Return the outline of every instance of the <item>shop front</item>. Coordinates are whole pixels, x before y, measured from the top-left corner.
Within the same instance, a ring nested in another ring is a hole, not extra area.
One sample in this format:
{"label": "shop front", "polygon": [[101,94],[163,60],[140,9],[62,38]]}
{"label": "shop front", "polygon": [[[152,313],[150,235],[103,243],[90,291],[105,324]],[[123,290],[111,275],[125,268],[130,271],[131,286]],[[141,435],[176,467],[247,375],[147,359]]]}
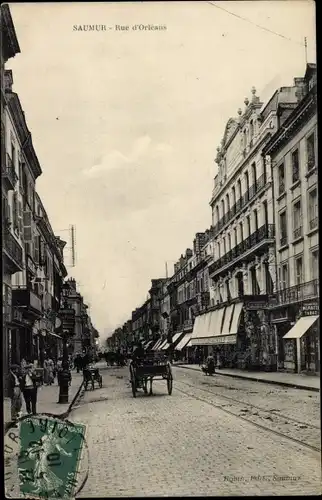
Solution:
{"label": "shop front", "polygon": [[276,319],[274,313],[271,322],[275,324],[277,340],[278,360],[278,369],[298,373],[304,372],[313,374],[320,372],[320,346],[319,323],[319,305],[317,301],[292,305],[280,311],[280,316],[284,314],[284,318]]}

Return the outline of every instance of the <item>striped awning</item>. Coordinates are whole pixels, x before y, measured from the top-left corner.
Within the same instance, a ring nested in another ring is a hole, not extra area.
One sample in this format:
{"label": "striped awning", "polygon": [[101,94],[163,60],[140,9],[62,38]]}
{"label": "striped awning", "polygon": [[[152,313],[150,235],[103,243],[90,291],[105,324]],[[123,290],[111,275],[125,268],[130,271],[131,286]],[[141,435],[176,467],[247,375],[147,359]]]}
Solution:
{"label": "striped awning", "polygon": [[186,347],[190,340],[192,336],[192,333],[187,333],[189,334],[185,334],[184,337],[183,337],[175,348],[176,350],[180,351],[184,348]]}

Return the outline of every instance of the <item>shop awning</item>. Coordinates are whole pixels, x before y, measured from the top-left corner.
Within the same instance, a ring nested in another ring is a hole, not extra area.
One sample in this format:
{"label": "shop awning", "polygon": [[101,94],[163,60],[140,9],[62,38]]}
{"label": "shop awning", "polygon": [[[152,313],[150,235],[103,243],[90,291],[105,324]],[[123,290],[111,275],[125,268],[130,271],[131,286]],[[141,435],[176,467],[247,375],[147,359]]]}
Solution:
{"label": "shop awning", "polygon": [[162,343],[158,346],[158,350],[162,350],[164,345],[168,344],[167,343],[167,340],[166,340],[162,341]]}
{"label": "shop awning", "polygon": [[222,325],[225,308],[226,307],[222,307],[199,317],[199,318],[203,318],[200,324],[196,327],[196,333],[194,328],[191,340],[191,345],[212,345],[218,342],[217,337],[221,335]]}
{"label": "shop awning", "polygon": [[192,336],[192,333],[187,333],[189,334],[185,334],[184,337],[183,337],[175,348],[176,350],[180,351],[184,348],[186,347],[190,340]]}
{"label": "shop awning", "polygon": [[145,344],[145,349],[147,349],[151,347],[154,341],[148,341],[146,345]]}
{"label": "shop awning", "polygon": [[230,334],[238,335],[237,334],[238,330],[240,321],[241,311],[242,313],[243,303],[241,302],[235,304],[230,328],[229,333]]}
{"label": "shop awning", "polygon": [[230,330],[230,325],[232,318],[234,307],[234,305],[233,304],[226,307],[224,321],[222,328],[222,334],[229,334]]}
{"label": "shop awning", "polygon": [[188,343],[185,347],[191,347],[192,345],[191,338],[190,341]]}
{"label": "shop awning", "polygon": [[158,340],[154,343],[154,344],[152,348],[152,350],[156,350],[160,344],[161,343],[161,339],[160,339]]}
{"label": "shop awning", "polygon": [[290,331],[286,333],[283,338],[286,339],[294,339],[301,338],[315,322],[319,317],[320,316],[304,316],[306,317],[301,317],[296,323],[290,330]]}
{"label": "shop awning", "polygon": [[174,344],[179,338],[183,333],[184,332],[178,332],[180,333],[176,333],[173,337],[172,340],[172,344]]}

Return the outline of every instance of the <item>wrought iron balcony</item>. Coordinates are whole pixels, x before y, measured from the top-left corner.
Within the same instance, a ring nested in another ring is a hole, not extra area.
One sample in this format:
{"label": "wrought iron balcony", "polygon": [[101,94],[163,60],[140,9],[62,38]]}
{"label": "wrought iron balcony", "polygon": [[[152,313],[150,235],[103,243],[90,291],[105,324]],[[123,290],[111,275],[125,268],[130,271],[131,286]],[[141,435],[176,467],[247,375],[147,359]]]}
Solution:
{"label": "wrought iron balcony", "polygon": [[233,219],[235,215],[249,203],[266,184],[266,175],[262,174],[256,181],[236,202],[226,214],[224,214],[222,218],[218,221],[216,225],[213,226],[213,234],[216,235],[218,231],[222,228]]}
{"label": "wrought iron balcony", "polygon": [[309,171],[315,168],[315,158],[316,157],[312,156],[308,158],[307,165],[307,171]]}
{"label": "wrought iron balcony", "polygon": [[293,230],[293,236],[294,240],[298,239],[299,238],[303,235],[302,226],[299,227]]}
{"label": "wrought iron balcony", "polygon": [[2,177],[4,186],[9,190],[14,190],[16,184],[18,180],[18,177],[15,171],[15,169],[12,160],[9,155],[10,154],[6,153],[6,163],[2,165]]}
{"label": "wrought iron balcony", "polygon": [[23,249],[7,228],[3,233],[3,239],[4,261],[4,266],[9,269],[7,270],[12,274],[23,270],[24,267],[23,262]]}
{"label": "wrought iron balcony", "polygon": [[33,291],[25,287],[21,287],[13,287],[12,292],[12,300],[13,306],[26,309],[27,311],[36,316],[40,316],[42,312],[42,303],[41,298],[36,295]]}
{"label": "wrought iron balcony", "polygon": [[277,291],[276,295],[277,305],[285,305],[293,303],[300,302],[311,299],[317,299],[319,296],[319,279],[314,280]]}
{"label": "wrought iron balcony", "polygon": [[318,217],[315,218],[309,221],[309,226],[310,230],[313,230],[317,228],[318,226]]}
{"label": "wrought iron balcony", "polygon": [[253,233],[247,238],[241,242],[235,247],[212,264],[209,268],[209,275],[217,271],[221,268],[229,264],[233,264],[235,260],[242,256],[249,250],[260,243],[266,240],[273,240],[275,236],[275,228],[274,224],[265,224]]}

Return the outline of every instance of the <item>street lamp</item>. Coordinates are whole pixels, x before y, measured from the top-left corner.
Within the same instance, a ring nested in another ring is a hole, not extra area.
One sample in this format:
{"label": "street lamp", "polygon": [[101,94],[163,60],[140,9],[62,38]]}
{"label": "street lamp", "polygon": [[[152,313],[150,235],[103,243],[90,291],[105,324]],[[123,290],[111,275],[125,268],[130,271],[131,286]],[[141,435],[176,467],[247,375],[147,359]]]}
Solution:
{"label": "street lamp", "polygon": [[[68,345],[67,343],[70,332],[70,329],[65,329],[63,325],[62,339],[63,337],[63,351],[62,370],[60,374],[59,381],[59,403],[64,404],[68,403],[69,395],[69,384],[71,380],[71,375],[69,367],[68,350]],[[62,295],[64,299],[64,308],[69,310],[68,299],[67,301],[70,291],[70,286],[65,282],[62,286]]]}

